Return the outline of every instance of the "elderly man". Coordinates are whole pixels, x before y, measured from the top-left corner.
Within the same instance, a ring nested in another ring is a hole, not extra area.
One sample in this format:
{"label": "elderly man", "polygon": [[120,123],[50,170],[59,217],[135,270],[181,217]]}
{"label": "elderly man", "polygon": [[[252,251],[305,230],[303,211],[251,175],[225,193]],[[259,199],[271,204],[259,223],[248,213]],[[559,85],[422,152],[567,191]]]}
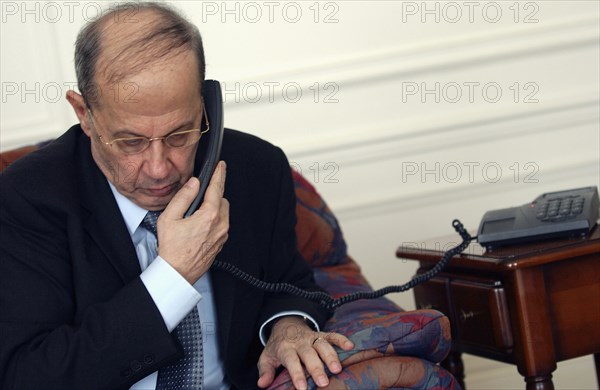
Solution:
{"label": "elderly man", "polygon": [[197,29],[167,6],[141,2],[132,15],[130,5],[121,5],[85,27],[77,39],[75,61],[80,94],[71,91],[66,95],[80,122],[49,146],[15,163],[1,175],[0,232],[0,385],[2,389],[231,388],[267,387],[273,380],[278,366],[288,367],[297,388],[306,388],[304,366],[320,387],[328,384],[325,367],[335,374],[342,369],[333,345],[349,350],[353,344],[342,335],[318,332],[329,314],[310,301],[286,295],[273,295],[255,289],[219,270],[209,270],[216,257],[267,281],[281,281],[316,290],[311,271],[298,255],[295,240],[295,200],[289,165],[281,150],[252,136],[231,130],[225,132],[220,162],[213,176],[200,209],[187,219],[182,217],[200,189],[195,175],[207,145],[201,134],[210,128],[200,91],[206,73],[202,43]]}

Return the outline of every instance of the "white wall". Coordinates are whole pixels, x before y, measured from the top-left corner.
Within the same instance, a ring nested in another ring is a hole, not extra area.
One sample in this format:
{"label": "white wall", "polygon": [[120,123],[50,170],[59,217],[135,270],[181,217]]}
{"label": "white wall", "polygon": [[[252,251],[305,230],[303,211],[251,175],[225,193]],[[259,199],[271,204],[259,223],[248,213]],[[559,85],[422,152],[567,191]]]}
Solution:
{"label": "white wall", "polygon": [[[341,221],[351,253],[375,287],[406,282],[416,270],[416,264],[395,259],[395,250],[401,243],[423,243],[430,238],[453,234],[451,220],[458,217],[474,232],[485,210],[523,204],[542,192],[600,183],[599,92],[599,3],[595,1],[489,1],[459,2],[360,1],[285,1],[263,2],[181,1],[173,2],[199,25],[205,41],[208,77],[220,80],[225,91],[226,125],[260,135],[285,149],[291,162],[317,186]],[[72,2],[2,1],[1,62],[2,93],[0,151],[56,136],[76,121],[63,96],[75,82],[72,57],[74,37],[85,19],[98,13],[99,2]],[[467,363],[467,384],[474,388],[522,388],[522,382],[514,367],[470,357]],[[596,388],[590,356],[561,364],[556,374],[558,388]],[[393,297],[403,308],[415,308],[411,292]]]}

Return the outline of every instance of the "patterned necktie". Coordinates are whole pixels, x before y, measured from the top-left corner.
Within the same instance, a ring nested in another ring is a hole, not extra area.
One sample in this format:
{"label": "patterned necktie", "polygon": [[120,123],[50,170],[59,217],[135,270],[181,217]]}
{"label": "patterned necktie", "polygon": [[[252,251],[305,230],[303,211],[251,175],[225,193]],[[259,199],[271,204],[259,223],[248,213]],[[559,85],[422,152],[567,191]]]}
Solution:
{"label": "patterned necktie", "polygon": [[157,238],[157,220],[161,213],[161,211],[148,211],[148,212],[140,224],[141,228],[142,227],[150,232]]}
{"label": "patterned necktie", "polygon": [[[183,349],[184,355],[181,359],[159,370],[156,390],[171,390],[175,389],[188,390],[196,390],[202,388],[203,376],[203,352],[201,326],[197,307],[195,307],[190,312],[179,324],[174,330],[174,332],[181,344]],[[153,211],[149,211],[140,225],[140,226],[154,234],[157,238],[157,230],[156,226],[157,220],[161,212]]]}

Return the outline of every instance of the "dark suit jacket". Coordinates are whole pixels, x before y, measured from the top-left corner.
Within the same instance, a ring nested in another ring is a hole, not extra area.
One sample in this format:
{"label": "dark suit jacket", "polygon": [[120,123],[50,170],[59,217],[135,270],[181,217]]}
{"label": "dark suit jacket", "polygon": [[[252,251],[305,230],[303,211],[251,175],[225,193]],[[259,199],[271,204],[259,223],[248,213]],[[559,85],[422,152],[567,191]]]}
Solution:
{"label": "dark suit jacket", "polygon": [[[105,178],[91,158],[89,141],[77,124],[50,145],[18,161],[0,175],[0,389],[106,389],[125,388],[180,356],[181,350],[177,340],[169,334],[160,314],[139,277],[140,269],[134,248],[120,212]],[[316,290],[311,271],[297,253],[295,238],[295,197],[288,163],[281,150],[255,137],[228,129],[225,134],[221,156],[228,164],[225,197],[230,201],[230,228],[228,241],[216,259],[232,263],[263,280],[288,282]],[[259,325],[276,312],[293,309],[305,311],[322,324],[328,315],[313,303],[297,298],[264,293],[219,270],[211,272],[217,310],[219,344],[224,361],[227,378],[237,388],[256,387],[258,358],[262,348],[258,336]],[[127,172],[115,172],[116,180],[126,180]],[[207,143],[201,141],[197,155],[201,156]]]}

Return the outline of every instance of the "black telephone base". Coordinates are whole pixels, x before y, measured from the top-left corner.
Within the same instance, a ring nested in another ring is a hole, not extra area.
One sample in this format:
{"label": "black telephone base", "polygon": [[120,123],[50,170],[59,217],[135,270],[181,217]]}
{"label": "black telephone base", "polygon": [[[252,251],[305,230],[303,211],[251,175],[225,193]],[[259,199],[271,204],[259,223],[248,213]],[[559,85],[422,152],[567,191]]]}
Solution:
{"label": "black telephone base", "polygon": [[598,189],[594,186],[542,194],[530,203],[517,207],[488,211],[483,217],[478,230],[478,243],[489,248],[559,238],[564,238],[582,236],[589,234],[596,224],[599,216],[599,204]]}

